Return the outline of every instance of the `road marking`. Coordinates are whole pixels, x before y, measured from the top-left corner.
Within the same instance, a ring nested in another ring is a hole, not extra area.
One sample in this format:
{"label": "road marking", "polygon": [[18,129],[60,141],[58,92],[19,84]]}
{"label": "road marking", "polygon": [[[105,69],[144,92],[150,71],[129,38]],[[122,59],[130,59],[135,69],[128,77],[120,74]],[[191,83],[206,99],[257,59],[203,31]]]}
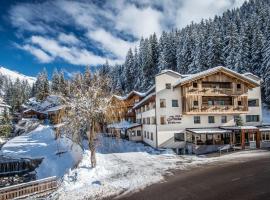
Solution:
{"label": "road marking", "polygon": [[236,178],[232,179],[233,182],[236,181],[240,180],[240,178]]}

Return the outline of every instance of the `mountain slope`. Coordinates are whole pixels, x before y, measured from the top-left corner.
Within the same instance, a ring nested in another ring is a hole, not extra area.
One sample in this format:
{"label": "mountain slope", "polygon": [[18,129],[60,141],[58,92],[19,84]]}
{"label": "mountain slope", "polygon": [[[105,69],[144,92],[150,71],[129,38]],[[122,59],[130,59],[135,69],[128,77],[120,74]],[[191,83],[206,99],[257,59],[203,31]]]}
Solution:
{"label": "mountain slope", "polygon": [[32,85],[36,80],[36,78],[35,77],[27,76],[15,71],[10,70],[4,67],[0,66],[0,74],[1,74],[8,77],[13,81],[15,81],[18,77],[21,81],[26,80],[27,80],[30,85]]}

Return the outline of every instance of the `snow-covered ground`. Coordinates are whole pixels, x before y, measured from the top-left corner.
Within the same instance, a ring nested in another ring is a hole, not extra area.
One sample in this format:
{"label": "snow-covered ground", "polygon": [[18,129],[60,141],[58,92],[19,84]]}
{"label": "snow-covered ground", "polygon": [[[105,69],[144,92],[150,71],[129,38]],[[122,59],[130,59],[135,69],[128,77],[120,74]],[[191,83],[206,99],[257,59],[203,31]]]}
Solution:
{"label": "snow-covered ground", "polygon": [[60,188],[55,195],[60,199],[97,199],[115,195],[124,194],[131,191],[136,191],[154,183],[162,181],[164,175],[168,174],[170,169],[189,169],[198,165],[222,161],[226,161],[239,162],[243,158],[255,157],[261,155],[266,155],[270,156],[270,152],[260,150],[256,151],[247,151],[239,152],[219,157],[212,158],[192,156],[177,156],[171,151],[159,151],[139,143],[118,139],[106,137],[99,137],[99,143],[97,151],[97,167],[93,169],[90,164],[90,157],[88,149],[85,151],[83,159],[79,166],[64,176],[63,182]]}
{"label": "snow-covered ground", "polygon": [[71,140],[65,137],[60,138],[55,141],[55,135],[53,131],[50,126],[39,125],[37,128],[29,133],[23,134],[8,141],[2,148],[0,153],[8,156],[17,157],[21,157],[40,158],[44,158],[40,166],[36,169],[37,173],[37,178],[39,179],[51,176],[55,176],[62,177],[66,172],[80,161],[82,157],[82,149],[77,144],[73,144]]}
{"label": "snow-covered ground", "polygon": [[270,107],[268,107],[265,105],[264,104],[262,112],[263,116],[263,123],[270,124]]}

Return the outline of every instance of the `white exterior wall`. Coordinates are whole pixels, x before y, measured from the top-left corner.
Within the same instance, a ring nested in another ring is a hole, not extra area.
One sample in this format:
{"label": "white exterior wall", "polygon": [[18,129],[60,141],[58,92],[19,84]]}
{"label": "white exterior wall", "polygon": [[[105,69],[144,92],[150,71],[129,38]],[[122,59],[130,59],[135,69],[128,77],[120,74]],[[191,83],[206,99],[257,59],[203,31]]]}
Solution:
{"label": "white exterior wall", "polygon": [[[156,147],[156,125],[154,124],[143,124],[142,130],[143,134],[143,141],[148,144],[154,147]],[[153,103],[151,103],[150,106],[150,110],[144,111],[146,112],[141,113],[142,119],[142,121],[144,117],[145,119],[150,118],[150,123],[152,123],[152,117],[155,117],[155,108],[153,107]],[[153,140],[151,140],[151,133],[153,133]],[[147,138],[147,132],[149,132],[149,138]],[[146,137],[144,137],[144,133],[146,132]],[[146,121],[147,123],[147,120]]]}
{"label": "white exterior wall", "polygon": [[[259,87],[257,87],[253,89],[248,91],[248,99],[259,99],[259,106],[257,107],[249,107],[248,110],[248,114],[241,115],[243,122],[246,125],[252,125],[256,126],[257,125],[261,125],[262,123],[262,107],[261,92],[261,88]],[[246,122],[246,115],[259,115],[259,122]]]}
{"label": "white exterior wall", "polygon": [[[156,92],[156,107],[142,113],[137,113],[136,118],[141,118],[143,123],[143,118],[151,117],[155,116],[157,125],[149,124],[151,125],[145,124],[142,125],[142,138],[144,142],[154,147],[161,147],[170,145],[175,147],[174,142],[174,134],[185,131],[186,128],[205,128],[209,127],[230,126],[235,126],[234,118],[234,114],[213,114],[205,115],[207,114],[195,115],[182,115],[181,91],[180,87],[175,88],[171,87],[171,89],[166,89],[166,83],[170,83],[172,85],[181,77],[178,75],[170,72],[166,72],[156,76],[155,80]],[[262,118],[262,109],[261,94],[260,87],[258,87],[248,91],[248,99],[259,99],[259,107],[249,107],[249,115],[260,115],[260,122],[256,123],[252,122],[246,124],[246,114],[241,114],[241,116],[245,125],[257,125],[261,124]],[[167,124],[167,118],[170,116],[175,116],[180,114],[181,118],[180,123],[172,124]],[[160,108],[160,99],[166,99],[166,108]],[[201,124],[194,124],[194,116],[200,116]],[[161,126],[160,120],[161,115],[166,117],[166,124]],[[215,123],[208,123],[208,116],[215,116]],[[172,99],[178,100],[178,107],[172,107]],[[227,116],[227,123],[221,123],[221,116]],[[149,132],[149,139],[146,137],[144,137],[144,132]],[[153,134],[153,140],[150,139],[151,135],[151,131]]]}
{"label": "white exterior wall", "polygon": [[[132,128],[127,131],[128,132],[129,140],[132,141],[142,141],[142,136],[143,138],[142,133],[141,131],[141,136],[138,136],[137,134],[137,130],[141,130],[141,126],[136,127]],[[131,133],[134,132],[134,135]]]}

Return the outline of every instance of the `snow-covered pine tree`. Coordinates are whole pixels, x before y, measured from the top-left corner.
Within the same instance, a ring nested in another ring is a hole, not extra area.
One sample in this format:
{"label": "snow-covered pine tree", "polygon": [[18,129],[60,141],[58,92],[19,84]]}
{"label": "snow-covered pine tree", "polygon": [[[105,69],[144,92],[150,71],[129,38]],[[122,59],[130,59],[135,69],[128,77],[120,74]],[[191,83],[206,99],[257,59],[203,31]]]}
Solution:
{"label": "snow-covered pine tree", "polygon": [[51,85],[51,92],[54,94],[59,94],[60,92],[60,87],[61,89],[60,84],[60,77],[59,73],[57,69],[54,69],[52,76]]}

